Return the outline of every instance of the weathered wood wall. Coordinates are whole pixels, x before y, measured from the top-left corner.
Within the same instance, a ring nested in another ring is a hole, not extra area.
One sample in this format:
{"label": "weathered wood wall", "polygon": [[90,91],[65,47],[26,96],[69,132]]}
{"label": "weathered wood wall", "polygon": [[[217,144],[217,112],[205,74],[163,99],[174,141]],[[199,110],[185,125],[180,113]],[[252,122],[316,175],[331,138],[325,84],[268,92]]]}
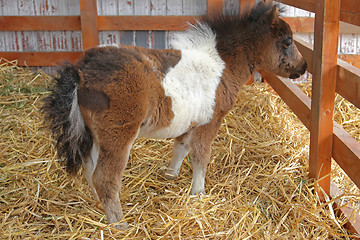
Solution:
{"label": "weathered wood wall", "polygon": [[[98,15],[202,15],[206,13],[207,0],[101,0],[97,0]],[[7,32],[0,32],[0,51],[82,51],[81,31],[17,31]],[[0,11],[0,15],[5,16],[41,16],[80,15],[79,0],[0,0],[1,6]],[[99,36],[101,44],[129,44],[154,48],[167,48],[170,33],[166,31],[100,31]],[[360,54],[360,34],[354,34],[346,33],[339,36],[339,54]],[[283,16],[288,17],[313,17],[315,14],[296,8],[286,6]],[[224,0],[223,7],[226,12],[238,11],[239,7],[239,1],[233,0]],[[299,35],[306,41],[313,42],[313,34],[305,33]]]}

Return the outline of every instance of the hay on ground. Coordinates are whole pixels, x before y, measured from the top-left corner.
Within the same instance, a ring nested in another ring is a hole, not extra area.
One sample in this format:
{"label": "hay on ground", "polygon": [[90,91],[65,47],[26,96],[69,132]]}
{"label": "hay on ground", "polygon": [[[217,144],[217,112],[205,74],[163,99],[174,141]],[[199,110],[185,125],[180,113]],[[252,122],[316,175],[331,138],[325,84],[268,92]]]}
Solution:
{"label": "hay on ground", "polygon": [[[183,162],[179,178],[170,181],[163,178],[161,169],[168,164],[171,154],[172,140],[157,141],[149,139],[140,139],[135,142],[128,165],[124,175],[121,198],[126,220],[131,226],[130,230],[119,232],[109,227],[103,210],[99,203],[95,201],[84,179],[80,176],[75,178],[67,175],[56,157],[56,152],[48,131],[42,127],[42,117],[39,111],[41,100],[47,93],[50,77],[43,73],[34,73],[3,60],[0,66],[1,137],[0,150],[0,238],[9,239],[195,239],[352,239],[344,228],[345,220],[334,215],[331,203],[321,204],[313,193],[314,182],[308,179],[308,169],[309,133],[277,95],[273,94],[268,85],[260,84],[245,86],[240,95],[236,107],[227,116],[212,147],[212,156],[206,179],[206,194],[198,196],[189,196],[191,181],[191,166],[188,158]],[[339,113],[349,126],[355,122],[359,123],[358,117],[354,120],[352,111]],[[360,200],[359,192],[344,194],[351,203]],[[338,176],[346,186],[347,179]]]}

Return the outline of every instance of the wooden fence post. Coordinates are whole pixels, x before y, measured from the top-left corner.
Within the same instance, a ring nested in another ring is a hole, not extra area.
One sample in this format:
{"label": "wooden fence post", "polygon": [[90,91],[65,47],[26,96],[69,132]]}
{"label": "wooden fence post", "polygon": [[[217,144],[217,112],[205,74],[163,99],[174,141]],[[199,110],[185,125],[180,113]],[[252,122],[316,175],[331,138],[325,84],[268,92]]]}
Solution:
{"label": "wooden fence post", "polygon": [[207,3],[207,10],[208,14],[210,12],[218,12],[216,11],[222,12],[223,10],[223,0],[208,0]]}
{"label": "wooden fence post", "polygon": [[337,73],[337,58],[340,11],[340,0],[320,0],[315,2],[315,29],[314,33],[315,41],[314,45],[313,70],[312,96],[311,113],[310,142],[309,176],[318,180],[318,184],[315,188],[322,202],[326,199],[319,188],[320,187],[324,190],[327,195],[330,195],[330,179],[333,137],[333,116],[335,92]]}
{"label": "wooden fence post", "polygon": [[98,30],[97,13],[97,9],[96,0],[79,0],[80,6],[80,11],[81,29],[82,33],[83,51],[92,47],[99,45],[99,34]]}

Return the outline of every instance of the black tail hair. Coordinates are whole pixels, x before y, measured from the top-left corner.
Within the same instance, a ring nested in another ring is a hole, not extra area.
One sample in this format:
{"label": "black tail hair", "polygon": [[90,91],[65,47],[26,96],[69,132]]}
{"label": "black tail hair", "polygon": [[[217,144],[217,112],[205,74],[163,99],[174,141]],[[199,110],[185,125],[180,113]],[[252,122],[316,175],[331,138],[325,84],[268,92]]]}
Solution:
{"label": "black tail hair", "polygon": [[66,163],[66,171],[71,174],[76,174],[81,166],[83,160],[89,153],[91,149],[93,141],[90,131],[86,126],[81,115],[77,100],[77,89],[80,79],[76,66],[70,63],[66,63],[58,70],[58,75],[54,77],[55,85],[50,94],[50,95],[43,99],[44,104],[41,110],[45,116],[45,124],[49,126],[56,141],[56,146],[58,155],[61,160]]}

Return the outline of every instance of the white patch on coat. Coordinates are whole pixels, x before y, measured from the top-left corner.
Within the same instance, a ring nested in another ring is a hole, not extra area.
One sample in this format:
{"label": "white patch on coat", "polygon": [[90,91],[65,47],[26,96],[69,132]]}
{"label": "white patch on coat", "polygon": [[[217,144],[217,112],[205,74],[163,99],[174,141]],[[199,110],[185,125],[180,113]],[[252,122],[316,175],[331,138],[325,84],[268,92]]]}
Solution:
{"label": "white patch on coat", "polygon": [[119,48],[119,45],[114,43],[110,44],[101,44],[96,47],[102,48],[111,47],[115,47]]}
{"label": "white patch on coat", "polygon": [[71,139],[70,142],[79,142],[81,139],[83,134],[86,130],[85,129],[85,124],[78,104],[77,90],[77,86],[74,90],[72,99],[73,99],[69,116],[70,127],[69,130],[69,135]]}
{"label": "white patch on coat", "polygon": [[94,195],[97,201],[98,200],[99,200],[96,190],[93,184],[92,177],[94,172],[97,165],[98,160],[99,156],[99,152],[100,148],[98,144],[95,143],[95,140],[91,149],[90,154],[86,160],[86,161],[83,162],[84,171],[84,175]]}
{"label": "white patch on coat", "polygon": [[170,69],[163,79],[162,84],[165,91],[165,95],[171,97],[172,101],[172,109],[174,116],[169,126],[154,132],[149,129],[141,129],[140,136],[155,138],[173,138],[181,135],[187,131],[192,123],[195,122],[199,125],[207,124],[212,118],[215,104],[216,90],[221,79],[225,64],[218,53],[216,47],[216,35],[207,24],[197,23],[198,24],[185,31],[175,35],[171,42],[172,49],[181,50],[181,58],[177,65]]}

